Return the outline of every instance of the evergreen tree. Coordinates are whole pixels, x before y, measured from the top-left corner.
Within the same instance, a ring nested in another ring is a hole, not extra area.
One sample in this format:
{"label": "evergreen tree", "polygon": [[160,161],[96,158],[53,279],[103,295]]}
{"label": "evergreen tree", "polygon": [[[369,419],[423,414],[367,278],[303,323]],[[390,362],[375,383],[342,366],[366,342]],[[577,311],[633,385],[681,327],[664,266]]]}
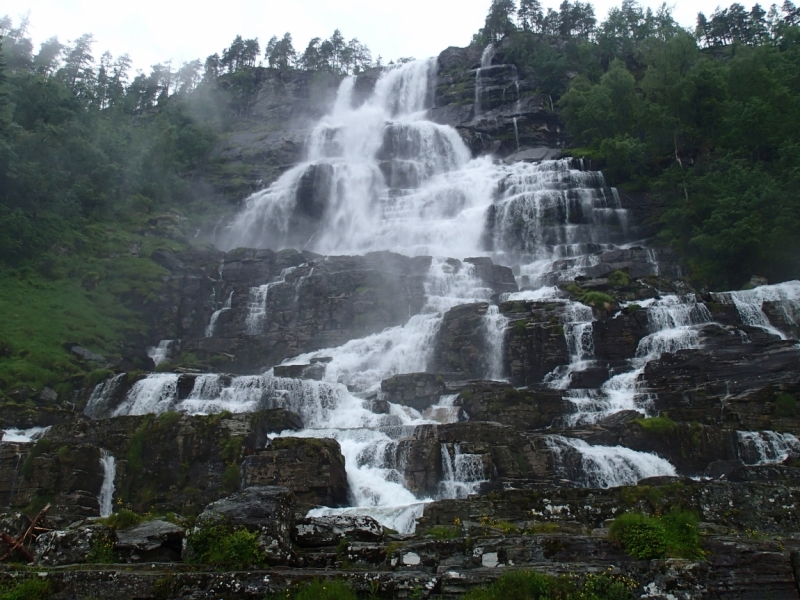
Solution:
{"label": "evergreen tree", "polygon": [[513,20],[513,17],[516,12],[516,8],[514,0],[492,0],[491,6],[487,15],[483,31],[490,42],[496,42],[516,30]]}

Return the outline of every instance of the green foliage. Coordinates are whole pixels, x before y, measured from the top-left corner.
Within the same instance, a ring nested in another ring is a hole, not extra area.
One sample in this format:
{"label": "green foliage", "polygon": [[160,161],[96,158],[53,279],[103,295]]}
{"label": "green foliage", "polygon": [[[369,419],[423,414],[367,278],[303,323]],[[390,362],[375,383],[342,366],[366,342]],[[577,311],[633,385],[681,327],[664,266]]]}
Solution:
{"label": "green foliage", "polygon": [[91,549],[86,557],[86,561],[91,564],[111,564],[115,562],[114,553],[114,541],[103,536],[99,536],[94,541]]}
{"label": "green foliage", "polygon": [[459,527],[440,526],[442,525],[429,528],[425,533],[425,536],[430,538],[442,540],[447,539],[454,539],[460,537],[462,533]]}
{"label": "green foliage", "polygon": [[241,479],[241,474],[239,465],[233,464],[227,466],[224,471],[222,477],[222,486],[223,490],[230,493],[237,490],[239,487]]}
{"label": "green foliage", "polygon": [[357,596],[349,585],[345,582],[337,580],[314,580],[307,583],[297,585],[292,588],[287,589],[284,593],[271,596],[267,596],[267,600],[286,600],[287,598],[291,600],[356,600]]}
{"label": "green foliage", "polygon": [[633,590],[638,586],[636,582],[625,576],[604,574],[597,575],[589,573],[586,578],[579,596],[580,600],[631,600]]}
{"label": "green foliage", "polygon": [[630,278],[628,274],[624,271],[616,270],[608,276],[608,283],[615,287],[623,287],[628,286],[630,282]]}
{"label": "green foliage", "polygon": [[128,509],[123,508],[110,516],[100,520],[103,523],[116,530],[128,529],[137,525],[144,521],[144,517]]}
{"label": "green foliage", "polygon": [[167,429],[171,428],[179,422],[183,415],[176,411],[168,411],[160,414],[157,418],[157,422],[160,427]]}
{"label": "green foliage", "polygon": [[775,413],[776,417],[794,417],[797,413],[797,400],[793,395],[786,393],[781,393],[776,396],[774,401]]}
{"label": "green foliage", "polygon": [[590,291],[583,294],[580,299],[580,302],[587,305],[602,308],[604,307],[608,309],[616,303],[615,298],[602,292],[594,291]]}
{"label": "green foliage", "polygon": [[558,598],[568,599],[571,586],[567,581],[531,571],[512,571],[501,576],[492,585],[472,590],[464,596],[464,600],[532,600]]}
{"label": "green foliage", "polygon": [[194,554],[194,563],[209,565],[224,570],[242,570],[263,563],[265,556],[258,546],[258,534],[254,532],[249,532],[245,529],[233,529],[224,525],[214,525],[201,528],[188,536],[188,542]]}
{"label": "green foliage", "polygon": [[143,456],[145,443],[148,437],[148,431],[150,427],[150,421],[151,417],[148,415],[135,431],[129,440],[127,455],[128,467],[132,474],[137,475],[142,471],[144,467]]}
{"label": "green foliage", "polygon": [[24,462],[21,470],[22,476],[29,479],[33,473],[33,469],[34,459],[44,453],[50,451],[51,447],[51,442],[46,438],[42,438],[37,441],[31,449]]}
{"label": "green foliage", "polygon": [[3,586],[0,590],[0,600],[46,600],[52,596],[53,592],[51,583],[48,579],[36,578],[31,578]]}
{"label": "green foliage", "polygon": [[675,431],[677,427],[676,423],[666,416],[657,416],[659,417],[641,418],[634,419],[634,422],[647,432],[664,435],[669,434]]}
{"label": "green foliage", "polygon": [[691,512],[675,509],[660,517],[653,517],[636,513],[626,513],[615,519],[610,528],[610,537],[618,542],[631,557],[638,559],[651,559],[669,557],[675,558],[698,559],[703,557],[703,552],[700,546],[697,515]]}

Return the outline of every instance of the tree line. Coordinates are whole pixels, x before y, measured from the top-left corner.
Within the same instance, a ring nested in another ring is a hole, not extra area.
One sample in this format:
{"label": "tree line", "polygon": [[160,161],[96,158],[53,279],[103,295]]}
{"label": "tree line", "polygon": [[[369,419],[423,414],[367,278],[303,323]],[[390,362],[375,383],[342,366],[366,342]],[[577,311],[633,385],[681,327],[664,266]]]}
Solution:
{"label": "tree line", "polygon": [[570,136],[573,155],[592,158],[611,182],[629,194],[643,194],[658,206],[659,240],[679,252],[694,281],[717,288],[737,288],[754,275],[763,275],[774,281],[800,277],[800,14],[790,1],[763,10],[758,3],[748,10],[739,4],[715,10],[708,18],[700,12],[694,31],[679,26],[665,5],[653,12],[630,0],[610,10],[604,22],[596,23],[591,6],[565,0],[558,10],[543,12],[537,0],[492,0],[485,24],[473,41],[480,45],[494,43],[502,61],[515,64],[521,73],[536,80],[540,92],[549,95]]}

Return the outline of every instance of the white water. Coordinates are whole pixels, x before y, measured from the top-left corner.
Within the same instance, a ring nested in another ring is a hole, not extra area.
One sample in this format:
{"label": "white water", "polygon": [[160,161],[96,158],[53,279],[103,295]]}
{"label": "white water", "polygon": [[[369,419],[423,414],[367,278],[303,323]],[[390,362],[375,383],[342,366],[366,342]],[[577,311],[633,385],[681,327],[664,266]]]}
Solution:
{"label": "white water", "polygon": [[509,319],[500,313],[498,306],[490,304],[484,317],[484,326],[486,330],[485,334],[489,349],[489,371],[486,375],[486,379],[502,380],[504,375],[503,356],[503,347],[505,332]]}
{"label": "white water", "polygon": [[781,463],[790,457],[800,457],[800,441],[794,435],[787,433],[779,433],[772,431],[737,431],[739,448],[739,457],[747,465],[761,465]]}
{"label": "white water", "polygon": [[573,372],[585,370],[591,364],[594,357],[594,348],[593,327],[594,317],[592,308],[579,302],[566,301],[562,321],[562,325],[570,357],[570,364],[557,368],[552,372],[545,376],[544,381],[549,387],[557,389],[566,389],[571,382]]}
{"label": "white water", "polygon": [[493,44],[489,43],[483,50],[480,63],[480,67],[476,69],[475,78],[475,95],[474,102],[473,119],[477,118],[481,113],[481,100],[482,88],[481,71],[486,68],[492,65],[491,64],[494,53],[494,49]]}
{"label": "white water", "polygon": [[258,335],[263,333],[267,320],[267,309],[268,295],[270,288],[280,283],[284,283],[286,276],[295,271],[297,267],[290,267],[282,270],[277,280],[260,286],[249,289],[248,314],[246,318],[245,331],[248,335]]}
{"label": "white water", "polygon": [[106,415],[111,397],[126,376],[123,372],[102,382],[95,387],[90,397],[84,410],[84,413],[91,418],[100,418]]}
{"label": "white water", "polygon": [[572,450],[580,454],[580,472],[577,479],[584,487],[609,488],[635,484],[641,479],[658,476],[676,476],[676,470],[668,461],[652,453],[639,452],[620,446],[603,446],[591,445],[582,440],[555,435],[546,437],[547,446],[552,450],[555,468],[565,476],[569,476],[564,466],[564,454]]}
{"label": "white water", "polygon": [[441,444],[443,479],[440,485],[442,498],[465,498],[478,492],[481,483],[486,481],[482,456],[477,454],[462,453],[459,444],[453,444],[452,453],[446,444]]}
{"label": "white water", "polygon": [[157,347],[149,347],[147,350],[147,354],[153,361],[156,366],[160,365],[168,359],[170,350],[173,340],[161,340]]}
{"label": "white water", "polygon": [[230,310],[232,305],[233,292],[231,292],[228,297],[224,305],[219,309],[214,312],[211,317],[208,325],[205,332],[205,337],[213,337],[217,322],[219,317],[222,313]]}
{"label": "white water", "polygon": [[639,392],[639,378],[648,362],[659,359],[662,354],[699,347],[698,326],[712,321],[712,316],[704,304],[697,302],[694,294],[683,296],[668,295],[647,303],[648,324],[651,333],[639,341],[635,358],[629,361],[630,370],[614,376],[604,383],[600,390],[569,390],[564,397],[575,406],[575,412],[565,418],[565,424],[570,427],[595,423],[622,410],[635,410],[646,416],[652,402],[651,397]]}
{"label": "white water", "polygon": [[115,489],[116,466],[114,456],[110,454],[107,450],[101,448],[101,456],[100,460],[104,473],[104,477],[98,499],[100,510],[100,516],[104,518],[112,515],[113,503],[113,497]]}
{"label": "white water", "polygon": [[22,429],[11,428],[2,430],[2,443],[30,443],[39,439],[45,435],[50,428],[49,426],[47,427],[35,427],[22,430]]}
{"label": "white water", "polygon": [[726,292],[713,295],[721,302],[734,304],[744,324],[759,327],[778,336],[782,339],[787,339],[787,333],[781,330],[772,323],[762,309],[765,302],[773,304],[782,318],[785,324],[792,326],[800,326],[800,281],[796,280],[773,285],[760,286],[750,290]]}

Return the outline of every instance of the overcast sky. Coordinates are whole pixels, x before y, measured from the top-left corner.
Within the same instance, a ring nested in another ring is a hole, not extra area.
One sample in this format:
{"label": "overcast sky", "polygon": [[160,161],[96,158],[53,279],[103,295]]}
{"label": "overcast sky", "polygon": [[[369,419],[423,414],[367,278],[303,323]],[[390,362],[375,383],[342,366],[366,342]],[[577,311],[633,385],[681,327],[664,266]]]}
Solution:
{"label": "overcast sky", "polygon": [[[111,0],[4,0],[0,14],[9,14],[18,23],[18,16],[30,12],[30,34],[36,44],[54,35],[64,42],[91,32],[96,37],[95,58],[107,49],[115,56],[127,52],[138,69],[148,69],[150,65],[172,59],[174,65],[221,51],[238,33],[246,38],[258,37],[263,48],[270,36],[291,32],[296,50],[302,50],[312,37],[328,38],[337,26],[348,40],[355,37],[370,47],[374,57],[383,56],[385,61],[407,56],[421,58],[435,55],[448,46],[465,46],[482,25],[491,0],[291,0],[227,0],[199,3],[170,0],[137,0],[124,2]],[[693,27],[697,11],[712,12],[719,2],[713,0],[682,0],[671,4],[678,22]],[[609,8],[620,3],[609,0],[593,2],[599,21],[604,18]],[[557,8],[558,0],[543,0],[543,6]],[[655,8],[660,2],[644,0],[642,4]]]}

